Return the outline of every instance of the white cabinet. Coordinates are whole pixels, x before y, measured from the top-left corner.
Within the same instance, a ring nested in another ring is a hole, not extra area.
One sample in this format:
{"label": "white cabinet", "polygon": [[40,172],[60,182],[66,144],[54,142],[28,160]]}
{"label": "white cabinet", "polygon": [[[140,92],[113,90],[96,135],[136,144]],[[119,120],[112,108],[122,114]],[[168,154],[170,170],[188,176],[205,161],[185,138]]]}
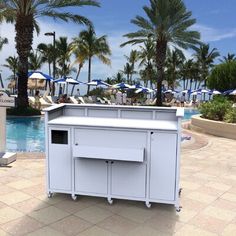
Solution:
{"label": "white cabinet", "polygon": [[111,165],[111,195],[118,196],[120,196],[132,198],[145,198],[145,190],[146,182],[145,184],[146,176],[146,164],[142,163],[128,162],[114,161]]}
{"label": "white cabinet", "polygon": [[151,157],[150,180],[150,199],[155,200],[162,200],[173,201],[175,200],[176,180],[176,154],[177,150],[176,146],[177,138],[177,134],[173,133],[156,132],[151,135]]}
{"label": "white cabinet", "polygon": [[174,204],[179,211],[179,198],[178,194],[179,188],[180,148],[181,124],[181,117],[184,115],[183,110],[172,108],[141,107],[82,105],[58,105],[45,111],[46,133],[47,175],[47,191],[50,197],[52,192],[70,193],[75,200],[77,195],[82,195],[106,197],[109,203],[112,203],[112,198],[136,200],[144,201],[149,208],[151,202]]}
{"label": "white cabinet", "polygon": [[108,188],[107,177],[108,173],[107,168],[108,170],[108,164],[103,160],[97,160],[81,158],[75,158],[75,192],[78,193],[89,193],[95,195],[106,195],[108,192]]}
{"label": "white cabinet", "polygon": [[49,160],[49,167],[50,165],[49,174],[49,185],[50,189],[59,190],[63,192],[71,191],[72,189],[72,180],[71,176],[72,166],[71,154],[70,135],[70,130],[61,128],[62,129],[55,129],[51,128],[53,129],[49,129],[49,144],[50,142],[49,149],[49,154],[51,158]]}

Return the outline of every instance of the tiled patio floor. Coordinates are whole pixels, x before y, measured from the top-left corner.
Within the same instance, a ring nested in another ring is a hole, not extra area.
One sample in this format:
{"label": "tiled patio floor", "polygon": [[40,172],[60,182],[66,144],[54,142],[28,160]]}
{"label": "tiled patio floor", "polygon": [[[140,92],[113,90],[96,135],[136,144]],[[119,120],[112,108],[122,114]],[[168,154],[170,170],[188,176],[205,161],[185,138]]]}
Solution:
{"label": "tiled patio floor", "polygon": [[38,158],[21,155],[16,162],[9,167],[0,167],[0,236],[6,235],[55,236],[67,235],[90,236],[113,236],[117,235],[128,236],[156,236],[160,235],[193,236],[197,235],[206,236],[222,235],[232,236],[236,235],[236,141],[208,136],[193,136],[195,141],[182,147],[181,183],[182,190],[181,203],[184,209],[177,214],[173,206],[153,204],[151,209],[147,209],[143,203],[117,200],[116,199],[111,207],[104,198],[80,197],[78,201],[74,202],[69,195],[57,194],[52,199],[48,199],[45,193],[45,161],[41,154]]}

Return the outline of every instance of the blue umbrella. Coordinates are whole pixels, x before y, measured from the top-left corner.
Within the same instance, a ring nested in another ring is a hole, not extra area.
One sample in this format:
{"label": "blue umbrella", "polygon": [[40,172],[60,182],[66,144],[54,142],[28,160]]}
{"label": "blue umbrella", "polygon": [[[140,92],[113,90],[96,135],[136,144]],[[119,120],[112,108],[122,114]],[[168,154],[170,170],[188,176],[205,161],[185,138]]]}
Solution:
{"label": "blue umbrella", "polygon": [[131,87],[132,86],[123,82],[121,83],[119,83],[112,86],[113,88],[120,89],[126,89]]}
{"label": "blue umbrella", "polygon": [[90,82],[85,84],[93,86],[99,86],[100,85],[109,86],[107,87],[111,86],[111,85],[99,79],[97,80],[93,80]]}
{"label": "blue umbrella", "polygon": [[49,81],[53,81],[53,78],[52,77],[48,75],[43,73],[44,72],[36,71],[31,71],[29,72],[28,73],[28,78],[33,79],[43,79]]}

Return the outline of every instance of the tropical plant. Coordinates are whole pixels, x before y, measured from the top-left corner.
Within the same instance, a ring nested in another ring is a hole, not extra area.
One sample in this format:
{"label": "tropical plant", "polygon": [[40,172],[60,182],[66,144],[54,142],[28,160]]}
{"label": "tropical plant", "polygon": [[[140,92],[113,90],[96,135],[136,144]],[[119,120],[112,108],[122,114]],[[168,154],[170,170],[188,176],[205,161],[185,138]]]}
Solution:
{"label": "tropical plant", "polygon": [[29,69],[33,71],[39,70],[41,67],[43,63],[42,56],[36,52],[32,51],[29,56]]}
{"label": "tropical plant", "polygon": [[127,62],[124,66],[123,70],[121,70],[121,73],[125,75],[126,75],[126,79],[127,83],[131,84],[131,82],[132,74],[137,73],[133,70],[133,66],[131,65],[132,64]]}
{"label": "tropical plant", "polygon": [[232,54],[228,53],[227,56],[223,56],[222,60],[221,58],[220,61],[222,63],[227,62],[236,61],[236,55],[234,54]]}
{"label": "tropical plant", "polygon": [[[108,56],[112,55],[111,54],[111,51],[107,41],[107,37],[108,36],[104,35],[98,38],[93,28],[91,27],[90,27],[86,30],[84,30],[80,32],[78,37],[77,38],[73,38],[73,44],[76,49],[76,45],[83,52],[84,56],[88,61],[88,82],[91,82],[91,73],[92,61],[93,57],[97,57],[100,60],[105,64],[109,65],[112,63],[111,62]],[[87,92],[88,94],[90,90],[90,86],[88,86]]]}
{"label": "tropical plant", "polygon": [[112,77],[112,83],[110,84],[116,84],[124,82],[126,82],[126,81],[122,72],[117,72],[117,74]]}
{"label": "tropical plant", "polygon": [[69,11],[65,11],[67,7],[98,6],[99,6],[98,1],[92,0],[53,0],[49,1],[43,0],[23,0],[0,0],[0,22],[4,21],[12,23],[15,23],[15,27],[16,35],[15,39],[16,43],[16,49],[18,54],[19,60],[19,68],[18,97],[17,102],[19,107],[27,107],[28,105],[27,85],[28,75],[28,59],[30,52],[32,48],[33,38],[33,34],[34,30],[39,34],[39,26],[37,22],[38,17],[52,17],[55,19],[59,19],[63,21],[72,21],[81,24],[91,25],[91,22],[85,17],[81,16],[76,13],[74,14]]}
{"label": "tropical plant", "polygon": [[187,10],[183,0],[150,0],[150,6],[144,6],[143,9],[147,16],[147,18],[140,16],[135,16],[137,17],[130,22],[141,28],[136,32],[123,35],[130,40],[120,45],[123,46],[127,44],[137,44],[145,42],[147,38],[151,38],[155,43],[155,60],[157,71],[157,105],[162,105],[162,82],[164,79],[164,69],[165,65],[167,48],[170,43],[175,46],[186,49],[189,48],[194,48],[199,42],[200,35],[199,32],[191,30],[190,27],[197,21],[191,17],[192,13]]}
{"label": "tropical plant", "polygon": [[[50,76],[52,76],[51,67],[52,64],[55,56],[56,56],[56,52],[52,44],[46,44],[42,43],[37,46],[37,50],[41,53],[42,57],[42,61],[43,63],[47,62],[48,64],[48,72]],[[56,61],[56,58],[55,59]]]}
{"label": "tropical plant", "polygon": [[134,74],[138,73],[135,70],[135,63],[137,63],[140,58],[140,52],[136,50],[131,50],[131,51],[129,56],[125,56],[128,61],[128,64],[126,64],[126,67],[129,63],[129,66],[127,66],[131,68],[128,68],[128,70],[129,72],[129,69],[131,69],[129,73],[129,79],[128,83],[130,83],[132,81],[133,75]]}
{"label": "tropical plant", "polygon": [[199,81],[198,88],[200,88],[200,86],[203,82],[203,86],[206,87],[206,84],[207,78],[209,75],[210,71],[214,64],[214,60],[220,55],[216,48],[214,48],[210,50],[210,45],[208,44],[202,44],[200,47],[195,49],[196,53],[194,55],[197,61],[199,68]]}
{"label": "tropical plant", "polygon": [[166,64],[166,69],[165,74],[166,72],[166,80],[168,84],[168,88],[171,88],[173,91],[176,86],[177,86],[178,82],[178,81],[181,77],[180,70],[182,65],[185,58],[184,54],[179,50],[174,50],[172,51],[168,50]]}
{"label": "tropical plant", "polygon": [[230,61],[232,62],[223,63],[215,66],[208,78],[207,81],[207,87],[210,89],[216,89],[220,91],[224,91],[236,88],[236,61]]}
{"label": "tropical plant", "polygon": [[222,96],[220,96],[215,98],[211,101],[206,103],[201,104],[199,108],[200,113],[201,113],[203,118],[220,121],[223,121],[225,116],[229,110],[230,111],[232,108],[232,102],[231,102],[226,98]]}
{"label": "tropical plant", "polygon": [[155,50],[155,45],[152,39],[150,38],[149,38],[142,44],[144,45],[140,46],[140,51],[139,56],[140,62],[139,67],[141,67],[143,68],[139,73],[141,77],[142,80],[144,81],[145,87],[148,87],[148,82],[150,82],[150,86],[152,87],[152,83],[156,73],[154,73],[154,68]]}
{"label": "tropical plant", "polygon": [[8,39],[6,38],[4,38],[0,37],[0,52],[2,49],[3,45],[8,43]]}
{"label": "tropical plant", "polygon": [[9,56],[6,60],[6,64],[2,65],[12,71],[12,75],[11,77],[15,82],[15,89],[17,86],[17,75],[16,77],[17,73],[18,65],[19,62],[17,57],[15,56]]}

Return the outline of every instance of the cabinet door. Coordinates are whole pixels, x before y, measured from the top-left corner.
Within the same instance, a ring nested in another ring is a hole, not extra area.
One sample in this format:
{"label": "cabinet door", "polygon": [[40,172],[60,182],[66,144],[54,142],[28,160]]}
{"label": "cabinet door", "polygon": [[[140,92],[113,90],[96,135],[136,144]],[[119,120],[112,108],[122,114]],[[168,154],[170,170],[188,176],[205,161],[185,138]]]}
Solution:
{"label": "cabinet door", "polygon": [[108,164],[103,160],[96,160],[80,158],[76,158],[75,161],[75,191],[78,192],[82,192],[86,193],[95,194],[107,195],[108,189],[107,191],[108,186],[107,181],[108,175],[107,177],[108,171]]}
{"label": "cabinet door", "polygon": [[48,169],[49,173],[49,183],[50,189],[69,191],[71,191],[72,185],[71,177],[72,165],[71,153],[70,138],[70,130],[68,129],[59,130],[57,129],[50,129],[49,132],[49,165]]}
{"label": "cabinet door", "polygon": [[166,200],[171,201],[175,199],[176,175],[176,150],[177,134],[171,133],[154,133],[151,137],[151,158],[150,181],[150,198],[158,200]]}
{"label": "cabinet door", "polygon": [[128,162],[124,162],[114,161],[112,165],[112,167],[111,194],[117,196],[121,196],[139,198],[145,198],[145,194],[146,172],[146,164],[142,163]]}

